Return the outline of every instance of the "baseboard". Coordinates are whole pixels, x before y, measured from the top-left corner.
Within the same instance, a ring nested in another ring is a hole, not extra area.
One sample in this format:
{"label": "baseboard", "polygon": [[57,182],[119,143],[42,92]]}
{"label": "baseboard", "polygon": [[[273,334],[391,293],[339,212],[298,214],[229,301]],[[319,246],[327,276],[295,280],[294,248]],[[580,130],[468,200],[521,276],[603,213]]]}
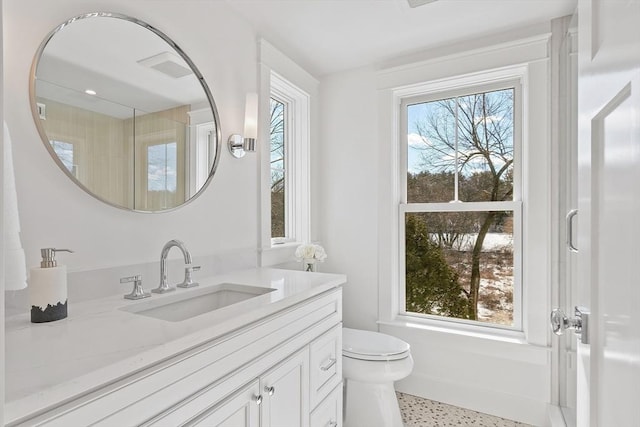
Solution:
{"label": "baseboard", "polygon": [[[548,403],[499,392],[493,390],[471,387],[465,384],[455,383],[450,383],[420,375],[412,374],[407,378],[395,384],[396,390],[405,393],[488,414],[537,426],[550,426],[549,405]],[[554,424],[553,427],[559,427]]]}

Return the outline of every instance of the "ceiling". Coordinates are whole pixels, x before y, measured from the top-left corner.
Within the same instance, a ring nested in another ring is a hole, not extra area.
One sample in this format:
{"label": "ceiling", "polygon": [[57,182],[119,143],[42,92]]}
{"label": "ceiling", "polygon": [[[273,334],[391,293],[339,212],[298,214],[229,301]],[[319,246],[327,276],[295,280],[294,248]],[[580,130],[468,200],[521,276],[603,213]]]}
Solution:
{"label": "ceiling", "polygon": [[480,37],[504,32],[546,22],[553,18],[571,14],[575,9],[577,0],[439,0],[412,9],[406,0],[226,0],[238,13],[247,19],[259,35],[276,46],[310,72],[317,76],[368,65],[383,63],[397,57]]}
{"label": "ceiling", "polygon": [[[36,75],[36,95],[43,101],[55,101],[125,120],[135,115],[166,110],[189,104],[193,109],[208,108],[207,98],[198,78],[192,73],[185,75],[168,75],[153,66],[156,62],[177,66],[188,72],[190,67],[167,42],[146,28],[130,20],[106,16],[93,16],[74,20],[57,31],[48,42],[39,60]],[[86,94],[87,88],[96,92],[91,95]]]}

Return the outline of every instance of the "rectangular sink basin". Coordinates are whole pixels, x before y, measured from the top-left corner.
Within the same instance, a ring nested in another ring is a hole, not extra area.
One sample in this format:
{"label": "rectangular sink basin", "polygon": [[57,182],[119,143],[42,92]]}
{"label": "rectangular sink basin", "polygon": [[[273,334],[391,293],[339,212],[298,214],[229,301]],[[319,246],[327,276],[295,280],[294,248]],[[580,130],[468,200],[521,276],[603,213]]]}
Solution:
{"label": "rectangular sink basin", "polygon": [[179,288],[170,296],[154,301],[152,297],[134,305],[124,307],[120,310],[167,321],[178,322],[228,306],[265,294],[275,290],[271,288],[259,287],[229,283],[223,283],[215,286],[185,291]]}

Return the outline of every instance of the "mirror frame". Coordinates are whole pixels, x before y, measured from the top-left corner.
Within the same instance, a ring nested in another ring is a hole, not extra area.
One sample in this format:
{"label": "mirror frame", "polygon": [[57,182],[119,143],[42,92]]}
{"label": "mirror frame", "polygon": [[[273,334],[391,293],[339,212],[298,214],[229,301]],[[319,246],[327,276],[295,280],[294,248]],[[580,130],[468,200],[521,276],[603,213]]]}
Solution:
{"label": "mirror frame", "polygon": [[[39,134],[47,150],[60,169],[77,185],[88,194],[100,201],[114,207],[131,212],[146,213],[162,213],[174,211],[188,204],[201,195],[210,183],[217,169],[222,145],[221,140],[221,129],[219,117],[213,97],[204,78],[194,63],[178,45],[164,33],[153,26],[143,21],[124,14],[109,12],[91,12],[72,17],[59,25],[46,35],[35,54],[31,67],[29,79],[29,95],[32,114]],[[140,26],[152,32],[163,40],[180,55],[183,60],[187,63],[202,86],[212,111],[215,127],[216,147],[215,156],[206,181],[198,191],[180,205],[167,209],[152,211],[139,210],[116,204],[97,195],[81,182],[67,169],[53,149],[41,121],[36,100],[36,72],[43,52],[53,36],[70,24],[79,20],[89,18],[112,18],[124,20]]]}

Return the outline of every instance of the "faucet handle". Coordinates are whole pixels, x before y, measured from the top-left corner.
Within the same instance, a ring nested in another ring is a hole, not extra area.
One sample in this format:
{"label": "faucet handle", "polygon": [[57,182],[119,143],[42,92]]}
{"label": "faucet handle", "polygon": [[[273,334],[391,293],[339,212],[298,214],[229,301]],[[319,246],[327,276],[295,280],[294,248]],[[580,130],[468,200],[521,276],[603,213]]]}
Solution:
{"label": "faucet handle", "polygon": [[146,298],[152,295],[148,292],[144,291],[142,284],[142,275],[133,275],[135,276],[124,277],[120,279],[120,283],[128,283],[133,282],[134,286],[132,292],[123,296],[125,299],[136,300]]}
{"label": "faucet handle", "polygon": [[121,278],[120,281],[121,284],[126,283],[138,281],[140,281],[142,280],[142,276],[140,275],[133,275],[135,276],[130,276]]}
{"label": "faucet handle", "polygon": [[185,269],[185,276],[183,282],[177,285],[178,287],[185,288],[189,288],[194,287],[199,285],[199,283],[193,281],[192,274],[195,271],[199,271],[201,268],[201,266],[187,266]]}

